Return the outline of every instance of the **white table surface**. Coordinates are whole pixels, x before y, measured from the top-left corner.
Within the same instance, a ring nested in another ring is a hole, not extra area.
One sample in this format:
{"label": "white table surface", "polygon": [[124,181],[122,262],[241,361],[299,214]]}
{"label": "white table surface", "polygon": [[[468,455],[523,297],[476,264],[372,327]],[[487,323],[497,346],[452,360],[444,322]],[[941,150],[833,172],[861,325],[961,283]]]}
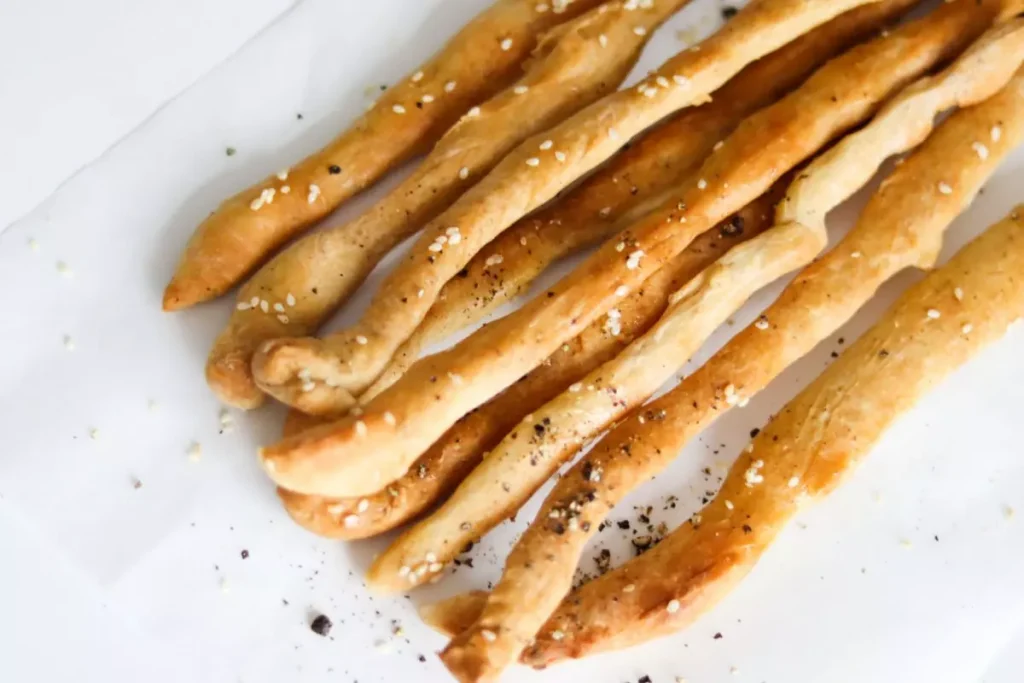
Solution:
{"label": "white table surface", "polygon": [[[275,436],[281,412],[271,409],[236,416],[236,430],[219,435],[218,406],[203,385],[201,370],[207,344],[229,310],[225,301],[172,317],[159,312],[159,294],[188,232],[220,197],[320,145],[366,104],[365,86],[391,81],[425,57],[485,0],[306,0],[289,11],[286,0],[150,0],[145,3],[6,0],[0,7],[0,153],[3,159],[0,227],[28,212],[0,236],[0,299],[4,352],[0,357],[0,423],[8,437],[0,474],[0,681],[342,681],[447,680],[431,654],[442,642],[417,623],[409,600],[370,599],[357,577],[381,542],[344,546],[311,537],[287,521],[252,458],[255,447]],[[795,683],[863,681],[1019,683],[1024,666],[1024,524],[1003,514],[1005,505],[1024,511],[1024,460],[1018,426],[1024,395],[1023,329],[1019,326],[897,424],[851,482],[792,526],[745,583],[716,610],[683,634],[635,650],[536,673],[515,670],[513,681],[626,681],[647,673],[658,683],[684,674],[690,682],[759,681]],[[750,431],[820,369],[840,337],[855,338],[915,276],[906,273],[884,289],[875,303],[745,408],[720,421],[663,476],[626,503],[657,502],[670,491],[684,500],[670,522],[691,513],[701,486],[699,467],[725,468]],[[1023,199],[1024,154],[1018,153],[949,233],[957,246]],[[476,567],[424,593],[436,598],[495,578],[511,538],[530,514],[478,544]],[[674,31],[690,25],[705,33],[716,25],[718,3],[699,0],[656,37],[638,71],[654,65],[680,45]],[[331,640],[318,638],[306,626],[314,611],[328,612],[337,623]],[[742,326],[778,292],[776,284],[734,317]],[[205,445],[202,462],[189,463],[184,450],[194,438]],[[856,212],[855,200],[832,221],[840,229]],[[364,290],[336,325],[353,316],[369,295]],[[726,328],[709,343],[698,362],[731,334]],[[403,623],[406,639],[390,637],[390,619]],[[623,539],[602,539],[622,560]],[[59,276],[56,261],[69,263],[74,277]],[[332,220],[353,215],[366,197]],[[65,334],[75,339],[75,352],[63,348]]]}

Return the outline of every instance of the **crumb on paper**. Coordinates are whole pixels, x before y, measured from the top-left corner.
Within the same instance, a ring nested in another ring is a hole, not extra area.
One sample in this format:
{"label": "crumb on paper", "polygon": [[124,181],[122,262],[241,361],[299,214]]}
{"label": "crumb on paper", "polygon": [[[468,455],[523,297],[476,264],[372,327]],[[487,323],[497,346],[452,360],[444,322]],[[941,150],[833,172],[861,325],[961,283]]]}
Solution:
{"label": "crumb on paper", "polygon": [[186,451],[188,458],[191,462],[198,462],[202,456],[202,447],[200,443],[194,440],[188,447]]}
{"label": "crumb on paper", "polygon": [[1005,505],[1004,508],[1004,516],[1007,520],[1012,519],[1015,515],[1015,509],[1009,505]]}
{"label": "crumb on paper", "polygon": [[310,625],[310,629],[317,634],[324,637],[328,636],[333,625],[332,621],[325,615],[319,613],[312,621]]}
{"label": "crumb on paper", "polygon": [[147,408],[151,413],[157,410],[159,406],[158,402],[154,399],[149,399],[147,402]]}
{"label": "crumb on paper", "polygon": [[76,347],[74,341],[70,335],[64,335],[63,340],[63,345],[67,351],[74,351]]}
{"label": "crumb on paper", "polygon": [[99,429],[95,427],[91,427],[88,432],[90,440],[98,440],[99,436]]}
{"label": "crumb on paper", "polygon": [[227,408],[222,408],[219,414],[220,432],[225,433],[232,431],[234,426],[234,420],[233,416]]}
{"label": "crumb on paper", "polygon": [[63,261],[56,261],[56,268],[58,273],[67,278],[72,278],[74,275],[73,271],[67,263]]}
{"label": "crumb on paper", "polygon": [[28,247],[33,251],[37,253],[40,249],[39,243],[35,238],[30,238],[27,242]]}
{"label": "crumb on paper", "polygon": [[913,545],[911,541],[908,539],[904,538],[900,540],[900,546],[903,548],[908,549],[912,547]]}
{"label": "crumb on paper", "polygon": [[133,489],[141,489],[143,485],[141,481],[136,477],[132,477],[131,481]]}
{"label": "crumb on paper", "polygon": [[237,151],[235,147],[228,146],[225,150],[225,152],[226,156],[230,157],[235,155]]}
{"label": "crumb on paper", "polygon": [[225,577],[221,577],[219,584],[220,590],[222,593],[226,593],[230,592],[230,585],[229,580]]}

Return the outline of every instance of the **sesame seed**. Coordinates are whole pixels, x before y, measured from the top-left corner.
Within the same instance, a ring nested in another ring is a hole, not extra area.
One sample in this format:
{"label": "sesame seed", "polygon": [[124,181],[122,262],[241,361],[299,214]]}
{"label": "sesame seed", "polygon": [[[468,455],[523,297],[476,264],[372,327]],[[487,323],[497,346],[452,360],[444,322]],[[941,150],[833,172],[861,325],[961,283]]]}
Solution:
{"label": "sesame seed", "polygon": [[437,555],[433,552],[428,552],[425,556],[425,561],[428,563],[432,563],[437,562]]}
{"label": "sesame seed", "polygon": [[621,253],[625,248],[625,244],[624,242],[620,242],[616,244],[615,249],[616,251]]}
{"label": "sesame seed", "polygon": [[658,85],[664,88],[669,88],[670,83],[666,77],[658,75],[655,80]]}
{"label": "sesame seed", "polygon": [[289,307],[294,307],[296,303],[296,299],[292,293],[288,293],[286,297],[286,302]]}
{"label": "sesame seed", "polygon": [[425,94],[421,97],[421,101],[426,104],[432,103],[435,99],[434,96],[428,93],[429,94]]}
{"label": "sesame seed", "polygon": [[540,3],[535,6],[535,10],[539,13],[543,13],[549,11],[549,5],[545,3]]}
{"label": "sesame seed", "polygon": [[450,93],[454,91],[456,87],[456,81],[449,81],[444,84],[444,90],[446,93]]}
{"label": "sesame seed", "polygon": [[366,435],[368,431],[367,427],[364,421],[358,419],[355,423],[355,431],[358,436],[362,437]]}
{"label": "sesame seed", "polygon": [[770,325],[768,321],[762,315],[754,324],[755,327],[760,330],[765,330],[769,329]]}
{"label": "sesame seed", "polygon": [[73,272],[71,268],[66,263],[62,261],[58,261],[56,264],[56,268],[59,274],[63,275],[65,277],[69,278],[73,277]]}
{"label": "sesame seed", "polygon": [[488,266],[500,265],[503,261],[503,257],[499,254],[495,254],[488,257],[485,261],[485,266],[490,267]]}
{"label": "sesame seed", "polygon": [[795,476],[794,476],[789,479],[788,484],[789,488],[794,488],[798,486],[800,482],[800,481],[799,477]]}
{"label": "sesame seed", "polygon": [[33,251],[39,252],[40,247],[39,243],[35,238],[30,238],[27,243],[29,248]]}
{"label": "sesame seed", "polygon": [[972,148],[976,153],[981,160],[987,160],[989,156],[989,150],[983,143],[979,142],[972,143]]}
{"label": "sesame seed", "polygon": [[397,114],[404,114],[407,112],[406,111],[405,107],[399,104],[395,104],[392,108],[393,112]]}
{"label": "sesame seed", "polygon": [[908,549],[912,547],[912,543],[909,539],[905,539],[905,538],[900,540],[900,546],[906,549]]}
{"label": "sesame seed", "polygon": [[282,185],[280,189],[281,194],[285,195],[290,194],[291,188],[289,185]]}
{"label": "sesame seed", "polygon": [[1007,519],[1012,519],[1015,515],[1015,511],[1013,507],[1008,505],[1004,507],[1004,517]]}
{"label": "sesame seed", "polygon": [[560,641],[564,639],[565,635],[563,631],[555,629],[551,634],[551,638],[556,641]]}
{"label": "sesame seed", "polygon": [[701,178],[698,182],[697,185],[698,189],[704,190],[707,186],[707,183],[705,179]]}
{"label": "sesame seed", "polygon": [[288,324],[290,320],[288,316],[284,314],[279,314],[276,316],[278,321],[283,324]]}
{"label": "sesame seed", "polygon": [[468,167],[462,167],[459,171],[458,176],[459,174],[459,178],[463,180],[467,179],[469,175],[469,171]]}
{"label": "sesame seed", "polygon": [[308,203],[311,204],[315,202],[319,197],[321,192],[319,186],[315,184],[310,184],[307,199]]}
{"label": "sesame seed", "polygon": [[862,255],[860,251],[855,251],[851,253],[851,258],[855,259],[859,259]]}
{"label": "sesame seed", "polygon": [[398,573],[399,577],[404,577],[408,575],[410,572],[410,567],[404,565],[399,568]]}
{"label": "sesame seed", "polygon": [[626,296],[629,292],[628,286],[622,285],[617,287],[615,291],[616,296],[621,297]]}
{"label": "sesame seed", "polygon": [[92,440],[97,440],[99,437],[99,429],[94,427],[89,430],[89,438]]}
{"label": "sesame seed", "polygon": [[514,94],[525,94],[529,90],[528,86],[524,85],[516,85],[513,90]]}
{"label": "sesame seed", "polygon": [[951,186],[945,182],[940,182],[938,185],[938,190],[941,194],[946,195],[950,195],[954,192]]}
{"label": "sesame seed", "polygon": [[424,76],[424,72],[422,71],[417,71],[416,73],[412,75],[411,80],[414,82],[418,82],[422,80]]}
{"label": "sesame seed", "polygon": [[724,503],[725,507],[729,510],[733,510],[735,506],[734,505],[731,500],[725,500]]}
{"label": "sesame seed", "polygon": [[557,161],[562,162],[564,163],[566,159],[566,156],[564,152],[560,151],[555,151],[554,155]]}
{"label": "sesame seed", "polygon": [[236,310],[243,311],[251,309],[251,305],[246,302],[240,302],[236,304]]}
{"label": "sesame seed", "polygon": [[993,142],[997,142],[1001,139],[1002,131],[999,126],[993,126],[990,131],[990,137]]}
{"label": "sesame seed", "polygon": [[598,37],[598,41],[601,47],[607,47],[608,43],[608,40],[606,35],[601,33]]}
{"label": "sesame seed", "polygon": [[687,78],[681,75],[677,74],[673,76],[673,80],[677,86],[682,86],[680,87],[688,86],[690,82]]}
{"label": "sesame seed", "polygon": [[609,137],[613,140],[617,140],[619,139],[619,135],[616,129],[614,128],[610,128],[609,127],[608,132]]}
{"label": "sesame seed", "polygon": [[970,334],[973,330],[973,325],[969,323],[965,323],[961,328],[961,332],[966,335]]}
{"label": "sesame seed", "polygon": [[632,29],[634,33],[639,36],[646,36],[647,32],[646,28],[642,26],[637,26]]}
{"label": "sesame seed", "polygon": [[954,298],[958,301],[963,301],[964,295],[963,289],[957,286],[954,290]]}
{"label": "sesame seed", "polygon": [[519,240],[520,245],[525,246],[527,245],[527,239],[525,236],[521,236]]}
{"label": "sesame seed", "polygon": [[303,382],[300,389],[304,392],[309,392],[316,388],[316,383],[310,380],[306,380],[308,381]]}
{"label": "sesame seed", "polygon": [[261,300],[259,303],[259,306],[262,312],[267,313],[269,312],[269,302],[265,300]]}
{"label": "sesame seed", "polygon": [[417,295],[418,298],[422,298],[424,295],[424,288],[423,290],[422,288],[418,290]]}
{"label": "sesame seed", "polygon": [[492,631],[487,629],[482,629],[480,633],[484,640],[490,642],[494,642],[497,638],[496,634]]}
{"label": "sesame seed", "polygon": [[605,217],[609,216],[612,210],[611,207],[603,207],[599,212],[600,217]]}
{"label": "sesame seed", "polygon": [[428,250],[432,252],[441,252],[443,249],[443,244],[435,242],[428,246]]}
{"label": "sesame seed", "polygon": [[358,525],[360,520],[359,516],[355,514],[351,514],[344,517],[343,523],[346,528],[350,528],[354,527]]}
{"label": "sesame seed", "polygon": [[681,605],[679,601],[674,599],[667,604],[666,609],[671,615],[679,611]]}
{"label": "sesame seed", "polygon": [[396,419],[393,413],[388,411],[383,414],[383,418],[386,423],[391,426],[396,426]]}
{"label": "sesame seed", "polygon": [[622,589],[624,593],[631,593],[635,591],[635,585],[633,584],[627,584],[627,585],[622,588],[624,589]]}
{"label": "sesame seed", "polygon": [[364,345],[368,344],[368,339],[363,335],[357,335],[355,338],[356,343],[360,345]]}
{"label": "sesame seed", "polygon": [[569,391],[574,393],[579,392],[582,388],[582,384],[580,383],[575,383],[571,385],[570,384]]}
{"label": "sesame seed", "polygon": [[513,40],[510,38],[506,38],[501,41],[500,46],[503,51],[507,51],[510,50],[513,44]]}
{"label": "sesame seed", "polygon": [[553,145],[553,141],[549,139],[544,141],[539,145],[539,149],[544,150],[551,149]]}
{"label": "sesame seed", "polygon": [[526,159],[526,163],[528,166],[535,167],[539,166],[540,162],[539,158],[533,157]]}
{"label": "sesame seed", "polygon": [[357,505],[357,512],[361,513],[366,512],[369,507],[369,501],[365,499],[361,499]]}
{"label": "sesame seed", "polygon": [[447,375],[455,385],[461,385],[463,381],[461,375],[452,372],[448,372]]}
{"label": "sesame seed", "polygon": [[272,306],[276,312],[284,312],[285,310],[284,305],[280,303],[276,303]]}
{"label": "sesame seed", "polygon": [[276,174],[276,176],[279,180],[283,181],[287,180],[289,173],[289,169],[283,169]]}
{"label": "sesame seed", "polygon": [[717,151],[724,147],[724,141],[719,140],[713,147],[713,151]]}
{"label": "sesame seed", "polygon": [[939,319],[941,316],[941,312],[936,309],[929,309],[927,312],[927,317],[930,319]]}
{"label": "sesame seed", "polygon": [[480,106],[475,106],[468,110],[466,116],[471,118],[479,116],[481,112]]}

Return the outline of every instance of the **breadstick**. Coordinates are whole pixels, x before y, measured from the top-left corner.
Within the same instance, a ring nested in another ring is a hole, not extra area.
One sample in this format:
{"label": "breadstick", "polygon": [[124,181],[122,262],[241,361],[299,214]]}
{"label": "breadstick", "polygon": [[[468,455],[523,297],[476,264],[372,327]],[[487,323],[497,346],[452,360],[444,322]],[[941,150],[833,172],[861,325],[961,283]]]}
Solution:
{"label": "breadstick", "polygon": [[[462,418],[399,479],[371,496],[342,499],[327,499],[278,490],[288,512],[302,526],[323,536],[348,540],[378,535],[411,519],[448,494],[479,464],[485,452],[493,448],[523,417],[614,356],[652,325],[665,309],[669,295],[735,245],[759,234],[770,223],[772,208],[781,197],[786,184],[781,183],[726,221],[718,230],[710,230],[621,302],[618,335],[609,334],[601,320],[591,325],[542,364],[486,404]],[[311,426],[318,420],[293,410],[286,425],[286,435]]]}
{"label": "breadstick", "polygon": [[[353,293],[387,252],[447,207],[521,141],[557,123],[617,88],[636,62],[650,34],[688,0],[661,0],[647,9],[629,9],[620,2],[607,3],[553,30],[543,41],[522,79],[471,111],[443,137],[413,173],[366,212],[349,223],[308,236],[287,248],[254,275],[239,293],[236,309],[214,346],[207,364],[207,381],[222,400],[249,409],[261,403],[264,395],[252,380],[251,359],[257,347],[265,340],[311,333]],[[457,230],[446,236],[446,243],[459,243]]]}
{"label": "breadstick", "polygon": [[[483,246],[521,217],[553,198],[556,193],[614,154],[624,142],[674,112],[707,101],[709,95],[743,67],[845,11],[878,0],[754,0],[695,50],[687,50],[671,59],[633,88],[617,91],[546,132],[529,139],[510,153],[494,170],[427,226],[407,257],[384,282],[361,320],[355,326],[322,340],[308,338],[267,342],[253,358],[253,370],[258,384],[271,395],[308,413],[336,412],[338,401],[348,405],[377,378],[400,344],[409,337],[429,310],[442,286],[457,274]],[[450,232],[459,229],[459,244],[445,243]],[[317,391],[303,391],[310,381],[323,382]]]}
{"label": "breadstick", "polygon": [[886,0],[844,14],[747,67],[715,94],[712,102],[682,112],[647,133],[557,203],[521,220],[483,248],[457,276],[445,284],[425,319],[395,353],[388,366],[359,399],[363,405],[392,384],[409,368],[428,344],[438,341],[485,317],[521,293],[550,264],[576,250],[598,243],[661,203],[661,194],[676,185],[699,165],[717,142],[727,136],[744,117],[767,105],[801,83],[820,64],[868,36],[872,31],[906,11],[917,0]]}
{"label": "breadstick", "polygon": [[319,219],[405,161],[423,152],[471,106],[501,89],[518,75],[518,69],[544,31],[599,4],[604,0],[579,0],[557,3],[558,12],[538,10],[542,6],[532,0],[499,0],[467,24],[442,50],[412,74],[385,92],[375,106],[324,148],[294,166],[224,201],[195,231],[162,300],[164,311],[178,310],[217,297],[237,283],[283,242]]}
{"label": "breadstick", "polygon": [[625,647],[681,629],[711,607],[747,574],[791,517],[808,502],[827,496],[875,445],[888,427],[954,370],[1002,335],[1024,310],[1024,209],[1023,205],[960,251],[951,261],[904,294],[888,313],[776,416],[741,454],[714,500],[652,550],[578,589],[557,611],[527,653],[526,661],[537,667],[565,658]]}
{"label": "breadstick", "polygon": [[[632,245],[628,251],[617,252],[618,239],[609,242],[543,296],[477,332],[447,351],[419,360],[398,382],[367,405],[361,418],[350,417],[291,438],[263,450],[262,458],[269,475],[280,485],[296,491],[326,495],[363,495],[400,476],[418,456],[460,417],[515,380],[618,302],[617,292],[635,288],[699,234],[754,197],[759,196],[787,170],[814,153],[831,138],[868,117],[886,97],[960,49],[987,27],[999,3],[990,0],[988,4],[959,1],[942,5],[931,15],[854,49],[820,69],[804,85],[774,105],[749,117],[703,165],[698,183],[682,190],[680,211],[674,201],[621,234]],[[629,257],[637,250],[645,253],[642,258]]]}
{"label": "breadstick", "polygon": [[[777,225],[756,239],[732,250],[733,264],[721,271],[742,288],[747,280],[755,287],[776,278],[777,269],[809,262],[827,243],[824,215],[866,182],[886,157],[917,144],[930,131],[935,115],[954,103],[968,103],[984,98],[1003,86],[1024,58],[1024,23],[992,30],[943,74],[914,83],[881,112],[867,128],[849,136],[803,171],[780,207]],[[622,428],[605,437],[611,448],[598,447],[561,480],[508,559],[502,581],[498,584],[476,624],[453,640],[441,656],[458,678],[468,676],[467,671],[493,674],[514,660],[568,591],[580,552],[602,519],[580,511],[592,506],[606,512],[630,490],[618,469],[638,470],[629,475],[637,485],[653,475],[644,465],[648,450],[615,438]],[[827,258],[828,283],[819,283],[815,290],[829,312],[865,291],[859,273],[851,273],[833,251]],[[992,123],[1008,113],[1024,118],[1024,77],[1020,77],[979,116],[989,125],[979,131],[977,111],[966,125],[971,137],[983,132],[987,139]],[[926,160],[934,164],[936,154],[967,156],[965,178],[979,182],[959,198],[965,203],[999,162],[990,155],[983,161],[967,142],[948,149],[949,135],[944,135]],[[865,253],[888,257],[876,242],[889,242],[900,225],[890,213],[888,221],[865,224],[875,243]],[[929,262],[936,257],[945,221],[939,220],[936,238],[922,242],[906,237],[907,247]],[[624,430],[636,433],[647,420],[669,413],[663,401],[657,401]],[[799,314],[819,325],[833,319],[803,302]],[[666,449],[659,443],[649,459],[663,465],[671,461],[679,449]],[[916,201],[928,204],[939,191],[937,183],[917,188]],[[775,332],[788,351],[795,346],[796,329],[788,326]],[[752,328],[759,332],[776,321],[770,312]],[[684,312],[675,323],[681,329],[689,329],[693,318]],[[696,412],[691,403],[674,405],[675,412]],[[747,396],[745,387],[731,394],[733,404]],[[663,428],[656,418],[646,436]],[[483,631],[498,634],[494,639],[480,637]],[[840,257],[858,265],[843,249]],[[963,208],[961,203],[947,202],[953,210]],[[954,135],[962,134],[963,125],[954,126]],[[677,311],[670,309],[658,326]],[[906,170],[901,177],[916,170],[916,163]],[[653,357],[664,363],[664,351]],[[1012,149],[1012,144],[1002,144],[1000,151]],[[942,216],[950,221],[957,211]],[[858,284],[845,284],[852,276]],[[722,412],[717,403],[706,404]]]}

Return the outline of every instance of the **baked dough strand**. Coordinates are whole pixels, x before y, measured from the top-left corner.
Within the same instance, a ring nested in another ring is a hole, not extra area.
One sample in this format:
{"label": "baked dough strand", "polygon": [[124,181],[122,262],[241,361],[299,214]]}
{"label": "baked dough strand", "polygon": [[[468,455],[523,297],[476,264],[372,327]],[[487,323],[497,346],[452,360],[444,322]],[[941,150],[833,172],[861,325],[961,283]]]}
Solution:
{"label": "baked dough strand", "polygon": [[917,0],[884,0],[846,13],[745,68],[713,95],[713,102],[683,111],[643,135],[554,205],[522,219],[483,248],[458,275],[445,284],[425,319],[399,348],[384,371],[358,399],[364,405],[396,381],[431,343],[437,342],[484,318],[525,291],[532,281],[552,263],[574,252],[602,241],[662,203],[662,193],[678,185],[741,120],[799,85],[818,65],[854,45],[915,4]]}
{"label": "baked dough strand", "polygon": [[423,152],[472,105],[488,97],[518,76],[520,63],[529,56],[542,32],[599,4],[604,0],[578,0],[560,5],[561,12],[538,11],[540,4],[531,0],[498,0],[477,16],[444,46],[441,51],[409,76],[387,90],[369,111],[328,145],[291,168],[267,179],[224,201],[195,231],[163,296],[163,310],[178,310],[219,296],[242,279],[279,245],[319,219],[402,163]]}
{"label": "baked dough strand", "polygon": [[[471,109],[444,136],[414,172],[362,215],[347,223],[306,236],[277,255],[248,281],[238,294],[236,309],[211,351],[206,370],[209,385],[223,401],[244,408],[256,407],[265,397],[252,378],[251,356],[265,340],[313,333],[356,290],[385,254],[448,206],[523,140],[544,130],[615,90],[633,67],[647,41],[656,28],[689,0],[662,0],[646,9],[626,9],[621,2],[607,3],[546,33],[521,79],[487,101]],[[311,386],[299,377],[299,406],[316,399],[319,393],[300,391]],[[456,245],[463,237],[455,228],[444,235],[445,245]]]}
{"label": "baked dough strand", "polygon": [[[1024,74],[1019,74],[991,100],[950,117],[917,153],[900,166],[869,204],[856,228],[838,247],[802,273],[771,308],[676,389],[642,409],[611,432],[560,481],[510,555],[503,576],[474,627],[455,638],[448,651],[462,646],[461,657],[511,657],[533,636],[568,591],[580,553],[613,506],[672,461],[690,435],[764,386],[772,377],[847,320],[895,272],[907,266],[931,267],[941,246],[943,229],[961,212],[1002,160],[1024,136]],[[829,179],[847,190],[814,196],[837,202],[894,148],[878,145],[878,136],[915,145],[918,136],[906,134],[908,128],[916,130],[944,104],[916,83],[877,116],[870,126],[844,140],[805,171],[794,187],[802,192]],[[974,92],[959,92],[967,100],[1002,80],[1000,73],[983,70],[992,55],[1005,67],[1024,58],[1024,44],[1009,51],[1005,42],[1002,52],[986,54],[974,48],[941,76],[928,80],[936,89],[957,82],[967,68],[976,76]],[[772,253],[769,243],[757,244],[774,233],[778,227],[732,251],[762,252],[762,260],[786,260],[788,251]],[[570,533],[550,523],[555,513],[569,511],[578,518]],[[826,207],[807,202],[804,217],[824,216]],[[924,98],[933,102],[911,116],[911,104]],[[996,35],[1007,35],[1008,27],[982,40],[977,47],[991,46]],[[493,640],[479,639],[480,628],[499,635]],[[990,131],[1002,122],[1005,128],[992,143]],[[757,261],[744,264],[751,277],[759,270]],[[944,195],[938,187],[951,182],[957,189]],[[723,377],[722,368],[745,370]],[[746,378],[761,374],[755,387]],[[977,150],[982,138],[986,146],[980,155]]]}
{"label": "baked dough strand", "polygon": [[525,662],[539,667],[560,659],[627,647],[681,629],[717,603],[755,564],[780,531],[799,509],[831,492],[869,452],[891,424],[958,367],[1004,335],[1009,325],[1024,315],[1024,206],[1019,207],[1006,219],[979,236],[943,267],[906,292],[884,317],[791,402],[756,437],[734,465],[714,500],[650,551],[575,591],[561,606],[526,653]]}
{"label": "baked dough strand", "polygon": [[[635,87],[616,92],[514,149],[496,168],[437,218],[431,221],[398,268],[386,278],[360,321],[350,328],[323,339],[278,340],[266,343],[253,358],[253,371],[259,386],[279,399],[308,412],[335,411],[341,393],[349,404],[375,380],[403,341],[410,336],[432,306],[442,286],[462,269],[476,253],[521,217],[554,198],[555,194],[613,155],[626,141],[678,110],[703,103],[717,89],[747,65],[847,10],[878,0],[753,0],[721,29],[694,49],[688,49],[666,62]],[[324,404],[300,388],[299,372],[324,385]],[[442,242],[453,228],[462,236],[457,246]],[[547,150],[539,147],[548,139],[552,144]]]}
{"label": "baked dough strand", "polygon": [[[334,496],[357,496],[376,491],[400,476],[456,420],[514,382],[622,299],[615,292],[634,289],[696,237],[765,191],[787,170],[812,155],[831,139],[870,116],[887,97],[958,51],[990,25],[996,1],[987,3],[957,2],[942,5],[931,15],[854,49],[819,69],[804,85],[774,105],[749,117],[702,166],[697,184],[687,188],[678,198],[609,242],[555,286],[514,313],[483,328],[448,350],[420,360],[394,385],[368,404],[362,417],[351,416],[285,440],[262,451],[265,468],[277,484],[294,491]],[[619,251],[616,246],[625,239],[631,248]],[[640,259],[630,256],[642,250]]]}

